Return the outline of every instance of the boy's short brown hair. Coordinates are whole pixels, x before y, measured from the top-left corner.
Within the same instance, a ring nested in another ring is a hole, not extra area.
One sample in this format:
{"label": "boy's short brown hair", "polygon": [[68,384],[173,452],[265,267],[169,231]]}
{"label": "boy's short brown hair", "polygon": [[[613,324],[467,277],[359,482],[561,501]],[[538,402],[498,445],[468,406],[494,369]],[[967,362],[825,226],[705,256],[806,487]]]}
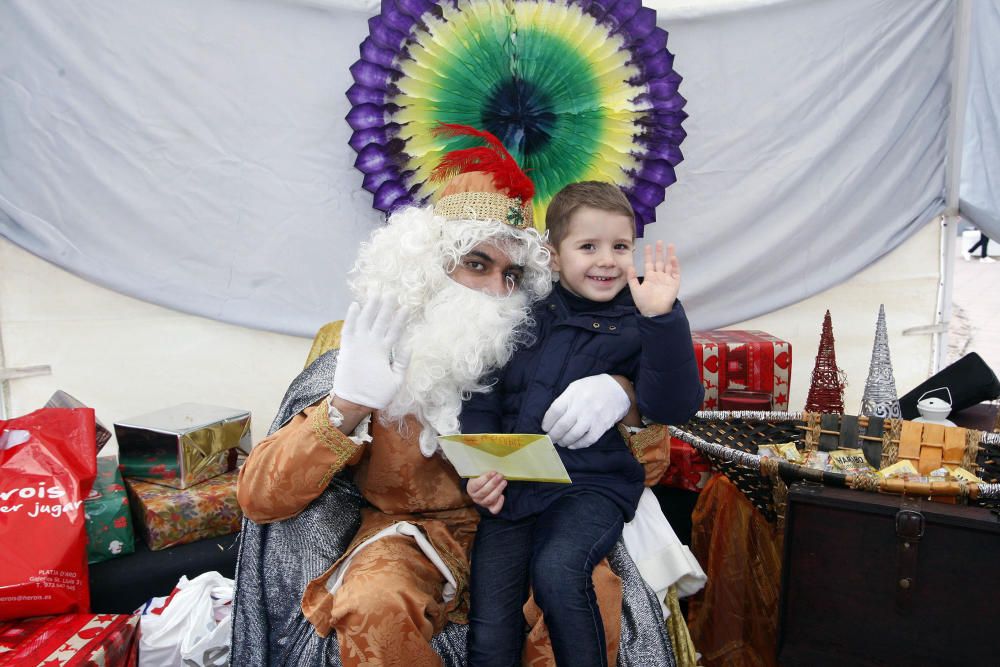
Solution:
{"label": "boy's short brown hair", "polygon": [[549,243],[556,248],[567,234],[570,218],[577,209],[584,206],[604,211],[625,215],[632,221],[634,238],[635,232],[634,223],[635,217],[633,209],[626,196],[619,187],[611,183],[595,181],[583,181],[569,184],[560,190],[548,205],[545,216],[545,220]]}

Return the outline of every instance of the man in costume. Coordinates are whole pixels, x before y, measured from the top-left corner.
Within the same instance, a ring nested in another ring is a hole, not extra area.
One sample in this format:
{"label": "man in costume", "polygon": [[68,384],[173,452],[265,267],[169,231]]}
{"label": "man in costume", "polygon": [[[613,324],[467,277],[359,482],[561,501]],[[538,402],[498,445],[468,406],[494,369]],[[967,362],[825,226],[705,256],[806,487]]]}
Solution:
{"label": "man in costume", "polygon": [[[247,516],[237,575],[232,664],[411,665],[464,664],[464,620],[470,548],[478,517],[453,468],[437,451],[436,434],[457,432],[462,396],[485,389],[479,379],[504,364],[525,333],[530,303],[550,290],[549,259],[539,236],[531,227],[530,184],[504,150],[495,146],[470,161],[478,170],[453,177],[433,207],[397,210],[362,249],[350,283],[356,299],[345,321],[339,353],[323,355],[292,384],[275,424],[282,427],[256,446],[241,472],[237,497]],[[609,643],[633,664],[673,664],[657,600],[646,588],[621,548],[611,555],[622,583],[605,568],[603,590],[613,593],[608,612],[622,619]],[[551,664],[540,625],[536,623],[526,659]],[[590,420],[596,403],[572,402]],[[619,613],[622,587],[626,598],[626,613]]]}

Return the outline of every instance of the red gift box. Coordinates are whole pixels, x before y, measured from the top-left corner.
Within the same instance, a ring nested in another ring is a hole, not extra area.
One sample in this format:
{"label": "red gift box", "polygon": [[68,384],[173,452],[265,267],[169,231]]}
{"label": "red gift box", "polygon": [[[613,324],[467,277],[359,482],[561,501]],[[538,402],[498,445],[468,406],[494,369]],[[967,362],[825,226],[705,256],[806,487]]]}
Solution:
{"label": "red gift box", "polygon": [[60,616],[38,617],[16,621],[0,622],[0,667],[35,665],[42,667],[135,667],[138,656],[138,615],[92,614],[69,614]]}
{"label": "red gift box", "polygon": [[689,444],[671,436],[670,441],[670,464],[660,481],[660,484],[690,491],[699,492],[707,483],[712,474],[711,466],[703,456]]}
{"label": "red gift box", "polygon": [[[786,411],[788,407],[792,357],[791,344],[762,331],[744,330],[712,330],[692,332],[697,364],[706,392],[702,410],[744,409]],[[761,394],[770,396],[770,405],[766,407]]]}
{"label": "red gift box", "polygon": [[719,400],[719,409],[726,411],[771,411],[774,403],[774,398],[771,394],[764,392],[733,390],[728,390],[721,393]]}

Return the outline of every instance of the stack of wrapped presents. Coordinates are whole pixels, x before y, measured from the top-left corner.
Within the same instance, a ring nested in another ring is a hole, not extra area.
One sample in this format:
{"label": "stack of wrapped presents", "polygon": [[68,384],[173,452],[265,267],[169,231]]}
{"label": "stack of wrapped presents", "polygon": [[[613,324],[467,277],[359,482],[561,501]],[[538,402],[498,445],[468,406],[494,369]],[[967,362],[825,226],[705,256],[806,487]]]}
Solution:
{"label": "stack of wrapped presents", "polygon": [[[155,551],[239,532],[242,516],[236,501],[237,466],[251,446],[250,416],[247,411],[188,403],[115,423],[118,447],[107,446],[112,433],[95,419],[94,411],[64,392],[57,392],[45,407],[28,415],[0,422],[0,536],[7,552],[0,573],[0,665],[135,665],[138,659],[140,613],[95,613],[109,610],[91,607],[93,568],[124,568],[137,550],[136,535],[147,545],[146,558],[158,558]],[[146,598],[171,592],[167,590],[141,593]]]}
{"label": "stack of wrapped presents", "polygon": [[251,449],[250,413],[227,408],[187,403],[115,423],[122,465],[137,529],[151,551],[239,531],[242,516],[236,498],[237,467],[240,457]]}

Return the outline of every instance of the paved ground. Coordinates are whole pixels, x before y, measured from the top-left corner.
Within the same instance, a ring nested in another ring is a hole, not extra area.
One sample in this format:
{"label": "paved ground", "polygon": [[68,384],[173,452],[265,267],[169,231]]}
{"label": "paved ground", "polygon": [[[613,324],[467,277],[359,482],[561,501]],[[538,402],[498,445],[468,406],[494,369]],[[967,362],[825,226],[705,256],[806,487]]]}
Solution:
{"label": "paved ground", "polygon": [[960,238],[954,276],[953,303],[953,314],[949,332],[949,362],[971,351],[976,351],[996,373],[1000,376],[1000,261],[993,263],[982,263],[976,258],[966,262],[961,253],[964,247]]}

